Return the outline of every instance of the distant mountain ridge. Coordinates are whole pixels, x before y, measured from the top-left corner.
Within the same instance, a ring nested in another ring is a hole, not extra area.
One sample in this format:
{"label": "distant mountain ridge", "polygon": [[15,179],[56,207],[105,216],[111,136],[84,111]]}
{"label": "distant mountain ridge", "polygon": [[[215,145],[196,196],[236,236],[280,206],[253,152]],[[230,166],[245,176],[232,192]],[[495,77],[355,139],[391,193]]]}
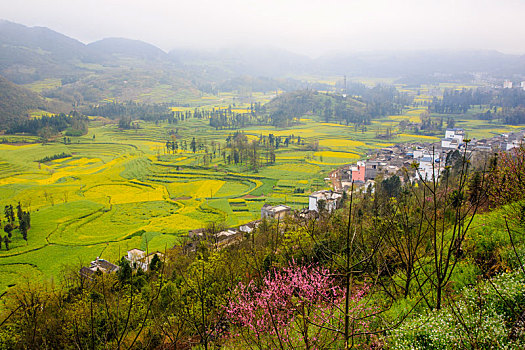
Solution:
{"label": "distant mountain ridge", "polygon": [[455,74],[484,72],[496,75],[508,76],[525,73],[525,55],[510,55],[491,50],[473,50],[457,51],[435,50],[425,50],[423,51],[401,52],[387,52],[383,53],[377,52],[332,55],[320,57],[316,61],[319,68],[326,73],[338,73],[345,72],[349,75],[374,76],[404,76],[442,74]]}
{"label": "distant mountain ridge", "polygon": [[[208,74],[223,79],[230,79],[241,75],[262,76],[274,78],[304,74],[330,74],[354,76],[372,76],[393,77],[440,73],[457,74],[468,72],[485,72],[504,75],[523,74],[525,67],[525,55],[510,55],[491,50],[466,50],[462,51],[438,50],[419,50],[400,52],[381,52],[343,53],[322,56],[314,59],[279,48],[260,48],[251,46],[210,50],[173,49],[168,53],[153,45],[142,41],[123,38],[107,38],[86,45],[76,40],[44,27],[29,27],[0,19],[0,72],[13,81],[20,80],[31,80],[31,73],[23,73],[33,68],[44,78],[50,75],[56,76],[57,72],[49,67],[59,64],[65,75],[69,75],[68,68],[83,71],[78,65],[82,62],[104,64],[123,58],[132,58],[144,61],[154,61],[187,66],[206,66]],[[16,69],[17,65],[19,75],[26,76],[17,78]],[[39,69],[38,64],[47,69]],[[29,53],[36,57],[27,57]]]}
{"label": "distant mountain ridge", "polygon": [[[106,38],[87,45],[46,28],[25,26],[7,21],[0,21],[0,74],[16,84],[25,84],[49,80],[53,81],[49,88],[44,88],[41,93],[47,98],[63,101],[68,104],[92,104],[108,98],[120,100],[139,100],[145,102],[165,101],[180,92],[185,95],[192,94],[198,97],[198,90],[191,80],[191,76],[170,59],[169,55],[153,45],[141,41],[121,38]],[[162,85],[162,90],[155,97],[155,90]]]}
{"label": "distant mountain ridge", "polygon": [[168,60],[168,55],[160,49],[150,44],[136,40],[117,38],[108,38],[86,45],[76,40],[44,27],[29,27],[0,19],[0,73],[17,83],[28,83],[48,78],[60,78],[75,75],[83,75],[90,72],[82,64],[109,64],[118,65],[118,60],[122,58],[131,58],[149,61],[159,59]]}
{"label": "distant mountain ridge", "polygon": [[118,55],[122,56],[148,60],[157,60],[168,59],[168,54],[159,48],[151,44],[142,41],[123,38],[107,38],[91,43],[86,46],[89,52],[94,56],[104,57]]}
{"label": "distant mountain ridge", "polygon": [[198,50],[176,49],[168,53],[153,45],[142,41],[122,38],[107,38],[86,45],[79,41],[44,27],[29,27],[0,19],[0,74],[16,84],[25,84],[50,79],[56,82],[51,88],[42,91],[43,96],[68,103],[96,103],[107,98],[122,100],[136,100],[144,102],[167,101],[173,96],[190,94],[197,97],[201,91],[208,92],[240,90],[249,91],[305,88],[309,83],[302,80],[309,76],[332,76],[396,78],[401,83],[417,84],[450,81],[471,82],[474,73],[485,72],[498,80],[508,79],[525,80],[525,55],[509,55],[487,50],[467,51],[432,51],[341,53],[312,58],[277,48],[261,48],[249,46],[215,50]]}

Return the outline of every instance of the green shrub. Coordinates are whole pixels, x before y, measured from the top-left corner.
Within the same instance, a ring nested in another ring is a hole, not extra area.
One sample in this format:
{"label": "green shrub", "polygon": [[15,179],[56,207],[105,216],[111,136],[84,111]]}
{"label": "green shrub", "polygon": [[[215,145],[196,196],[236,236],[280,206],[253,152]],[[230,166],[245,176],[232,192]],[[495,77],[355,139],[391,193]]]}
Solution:
{"label": "green shrub", "polygon": [[465,288],[458,301],[452,301],[441,310],[428,312],[414,317],[404,322],[401,327],[391,332],[387,339],[387,348],[398,349],[523,349],[525,345],[525,334],[518,332],[514,338],[511,335],[514,324],[525,308],[525,281],[523,275],[516,273],[498,275],[492,282],[486,280],[475,287]]}

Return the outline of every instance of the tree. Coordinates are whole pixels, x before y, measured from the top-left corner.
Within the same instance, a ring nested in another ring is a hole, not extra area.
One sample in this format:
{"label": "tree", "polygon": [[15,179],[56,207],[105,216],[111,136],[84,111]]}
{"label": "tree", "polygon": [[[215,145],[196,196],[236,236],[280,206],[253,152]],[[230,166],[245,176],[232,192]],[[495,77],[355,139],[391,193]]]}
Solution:
{"label": "tree", "polygon": [[[265,275],[260,284],[253,280],[247,284],[239,283],[234,292],[234,296],[227,308],[228,315],[231,321],[237,325],[243,341],[250,346],[262,348],[295,349],[299,348],[308,349],[316,349],[333,348],[339,337],[326,330],[341,328],[343,320],[339,307],[346,298],[344,289],[338,287],[335,280],[327,269],[314,265],[301,266],[292,260],[287,267],[270,271]],[[360,302],[366,291],[366,287],[353,294],[349,311],[354,316],[352,333],[360,333],[367,327],[369,322],[365,318],[361,318],[368,309]]]}
{"label": "tree", "polygon": [[317,205],[318,213],[320,214],[324,214],[327,210],[327,204],[326,200],[322,199],[320,199],[317,201]]}
{"label": "tree", "polygon": [[4,236],[4,239],[3,240],[5,244],[6,250],[9,250],[9,245],[8,245],[10,241],[8,237],[9,236]]}
{"label": "tree", "polygon": [[430,234],[432,271],[426,275],[434,291],[434,305],[437,310],[441,308],[445,290],[459,261],[462,257],[462,246],[471,224],[481,204],[478,200],[473,203],[469,201],[467,194],[471,162],[467,157],[468,140],[465,140],[466,144],[463,152],[458,175],[454,182],[448,177],[441,179],[434,177],[430,182],[422,179],[421,183],[427,192],[424,199],[430,203],[423,212],[421,223]]}
{"label": "tree", "polygon": [[450,116],[447,120],[447,129],[453,129],[455,126],[455,119],[451,117]]}
{"label": "tree", "polygon": [[14,215],[14,211],[12,205],[6,205],[4,209],[5,218],[9,223],[14,224],[15,219]]}
{"label": "tree", "polygon": [[194,136],[191,142],[190,147],[193,153],[196,153],[196,141]]}
{"label": "tree", "polygon": [[381,190],[385,193],[388,198],[395,197],[399,195],[401,188],[401,183],[400,178],[396,175],[395,175],[386,179],[381,182]]}
{"label": "tree", "polygon": [[4,227],[4,231],[6,232],[8,236],[5,236],[11,238],[12,234],[12,230],[14,229],[12,225],[13,224],[7,223]]}
{"label": "tree", "polygon": [[489,191],[492,205],[499,206],[525,198],[525,145],[513,149],[508,152],[500,152],[493,161],[489,182],[490,186]]}
{"label": "tree", "polygon": [[23,211],[21,205],[20,201],[19,203],[18,201],[17,210],[17,215],[19,222],[23,219]]}
{"label": "tree", "polygon": [[204,349],[208,350],[211,342],[216,338],[222,335],[222,328],[218,326],[224,321],[225,310],[219,306],[225,304],[231,287],[225,278],[228,274],[224,271],[225,265],[218,254],[213,254],[203,259],[198,259],[191,264],[185,273],[179,272],[183,282],[180,288],[183,288],[184,300],[183,313],[188,325],[197,334]]}
{"label": "tree", "polygon": [[27,234],[28,228],[27,223],[25,219],[25,218],[20,222],[19,229],[21,234],[24,240],[27,241]]}
{"label": "tree", "polygon": [[122,283],[127,282],[131,279],[132,275],[133,272],[131,267],[129,261],[122,257],[119,263],[118,277],[120,282]]}
{"label": "tree", "polygon": [[160,269],[162,262],[158,256],[159,255],[155,254],[154,255],[149,265],[149,270],[152,271],[156,271]]}

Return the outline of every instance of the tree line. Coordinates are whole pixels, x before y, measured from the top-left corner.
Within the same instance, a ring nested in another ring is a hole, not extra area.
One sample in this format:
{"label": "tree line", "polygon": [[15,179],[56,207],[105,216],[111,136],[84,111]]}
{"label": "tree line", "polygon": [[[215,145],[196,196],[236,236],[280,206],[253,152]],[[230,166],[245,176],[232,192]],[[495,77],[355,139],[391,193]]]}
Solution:
{"label": "tree line", "polygon": [[88,129],[88,118],[75,111],[73,111],[68,115],[61,113],[57,115],[53,115],[49,116],[45,115],[39,118],[28,119],[19,121],[12,125],[6,132],[10,134],[19,133],[26,133],[43,137],[49,137],[66,130],[73,133],[77,132],[81,134],[87,133]]}
{"label": "tree line", "polygon": [[28,238],[27,235],[28,230],[31,228],[31,219],[29,211],[24,211],[22,207],[20,201],[16,208],[16,217],[15,212],[13,205],[6,205],[4,208],[4,215],[5,221],[3,225],[3,229],[6,234],[3,238],[0,235],[0,248],[2,241],[5,245],[5,249],[9,251],[9,243],[11,243],[12,233],[15,229],[18,229],[22,237],[26,242]]}
{"label": "tree line", "polygon": [[431,112],[443,114],[464,114],[471,108],[475,106],[484,107],[488,109],[486,111],[477,115],[478,118],[488,120],[499,120],[505,124],[516,125],[525,123],[525,91],[522,89],[502,89],[479,88],[475,89],[464,89],[460,90],[446,89],[442,99],[434,97],[432,102],[429,107]]}
{"label": "tree line", "polygon": [[112,119],[123,119],[125,118],[134,120],[138,119],[147,120],[160,120],[169,118],[172,114],[170,108],[171,104],[149,104],[130,101],[124,102],[107,102],[89,106],[85,111],[86,114],[94,116],[100,116]]}
{"label": "tree line", "polygon": [[133,125],[132,121],[138,119],[174,124],[192,118],[209,120],[209,125],[218,129],[238,129],[251,125],[272,125],[280,127],[286,127],[297,123],[301,117],[309,113],[313,113],[321,118],[326,122],[336,122],[348,125],[351,123],[357,126],[370,124],[371,119],[393,114],[400,114],[403,108],[412,102],[408,95],[398,92],[394,87],[378,85],[372,88],[365,88],[359,91],[361,95],[353,97],[336,94],[323,94],[313,90],[300,90],[279,95],[266,104],[252,103],[243,111],[238,111],[231,105],[226,108],[201,109],[199,108],[176,111],[171,110],[168,104],[158,104],[150,105],[133,102],[119,103],[115,102],[91,106],[87,112],[91,115],[98,115],[121,120],[124,126]]}

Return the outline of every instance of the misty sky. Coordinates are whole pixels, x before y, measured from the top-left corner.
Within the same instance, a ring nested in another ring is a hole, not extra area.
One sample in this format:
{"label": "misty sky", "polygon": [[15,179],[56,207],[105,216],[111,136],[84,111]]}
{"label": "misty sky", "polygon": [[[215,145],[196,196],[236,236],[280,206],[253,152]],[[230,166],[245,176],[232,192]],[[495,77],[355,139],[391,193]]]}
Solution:
{"label": "misty sky", "polygon": [[525,0],[442,0],[438,1],[410,0],[207,0],[0,0],[0,18],[31,26],[45,26],[86,43],[109,37],[122,37],[142,40],[153,44],[167,51],[177,47],[216,48],[242,45],[282,47],[295,52],[316,56],[329,52],[375,50],[462,49],[493,49],[508,53],[525,54]]}

